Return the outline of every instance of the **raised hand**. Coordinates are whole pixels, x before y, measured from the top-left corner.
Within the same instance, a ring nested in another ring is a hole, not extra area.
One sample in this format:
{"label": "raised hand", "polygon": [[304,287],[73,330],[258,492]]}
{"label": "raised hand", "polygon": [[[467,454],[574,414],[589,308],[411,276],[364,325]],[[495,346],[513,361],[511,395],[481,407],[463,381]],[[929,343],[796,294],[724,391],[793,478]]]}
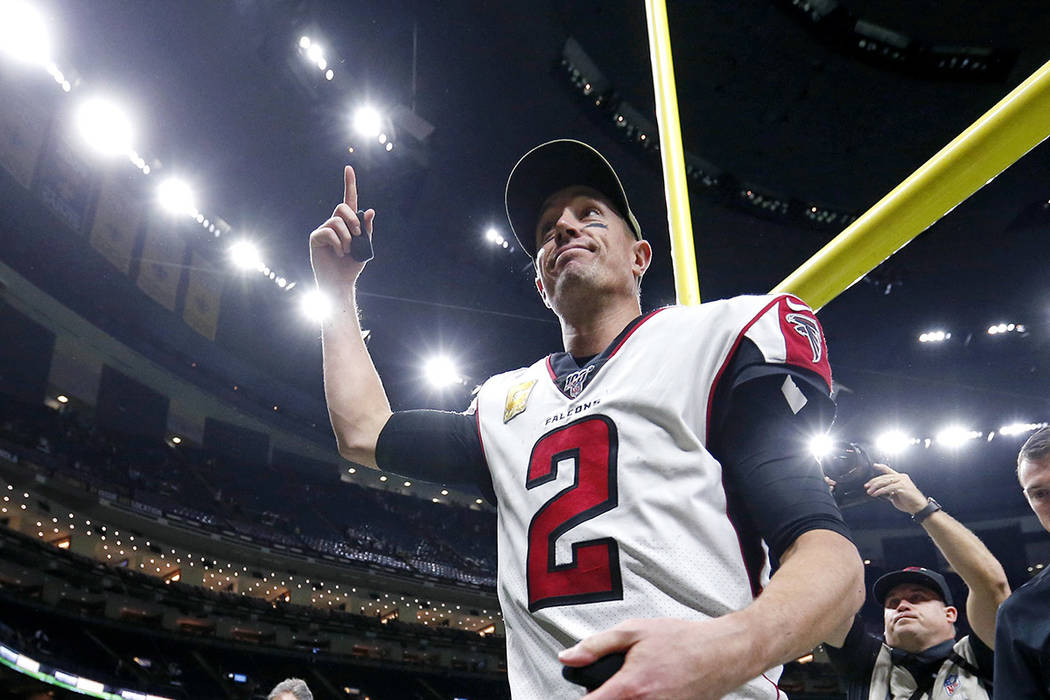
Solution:
{"label": "raised hand", "polygon": [[907,474],[895,471],[887,465],[875,463],[874,468],[881,473],[868,481],[865,485],[865,489],[869,496],[876,498],[886,498],[900,511],[910,514],[916,513],[927,505],[927,498],[915,485]]}
{"label": "raised hand", "polygon": [[311,263],[318,287],[333,289],[353,284],[366,263],[354,259],[351,255],[351,243],[354,238],[362,236],[371,237],[375,212],[372,208],[364,212],[363,220],[358,215],[358,197],[356,175],[353,168],[347,164],[344,169],[344,194],[342,203],[336,206],[331,217],[310,234],[310,249]]}

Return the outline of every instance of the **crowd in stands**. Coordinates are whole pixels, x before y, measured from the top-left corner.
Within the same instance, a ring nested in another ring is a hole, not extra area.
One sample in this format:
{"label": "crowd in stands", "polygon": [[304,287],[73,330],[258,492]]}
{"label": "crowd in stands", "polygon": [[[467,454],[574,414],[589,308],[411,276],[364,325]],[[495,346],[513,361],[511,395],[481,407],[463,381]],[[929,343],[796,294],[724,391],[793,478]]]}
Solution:
{"label": "crowd in stands", "polygon": [[353,563],[439,578],[469,586],[495,588],[495,516],[489,512],[387,492],[340,481],[334,468],[327,474],[282,464],[249,464],[186,445],[171,446],[165,440],[109,434],[67,407],[57,410],[0,396],[0,446],[61,475],[73,476],[104,497],[128,499],[133,506],[208,530],[234,533],[259,544],[326,555]]}
{"label": "crowd in stands", "polygon": [[[0,528],[0,624],[0,642],[51,666],[116,686],[130,687],[174,698],[221,697],[256,697],[227,693],[227,672],[247,675],[256,690],[294,673],[323,673],[332,683],[356,685],[370,674],[373,678],[373,698],[426,697],[425,693],[400,695],[390,690],[404,684],[413,685],[412,675],[438,674],[461,691],[484,689],[484,697],[500,697],[505,691],[502,677],[503,639],[446,627],[379,619],[338,609],[270,603],[264,599],[163,580],[128,568],[109,566],[83,555],[57,548],[28,535]],[[439,662],[438,649],[451,650],[452,658]],[[401,669],[382,676],[368,668]]]}

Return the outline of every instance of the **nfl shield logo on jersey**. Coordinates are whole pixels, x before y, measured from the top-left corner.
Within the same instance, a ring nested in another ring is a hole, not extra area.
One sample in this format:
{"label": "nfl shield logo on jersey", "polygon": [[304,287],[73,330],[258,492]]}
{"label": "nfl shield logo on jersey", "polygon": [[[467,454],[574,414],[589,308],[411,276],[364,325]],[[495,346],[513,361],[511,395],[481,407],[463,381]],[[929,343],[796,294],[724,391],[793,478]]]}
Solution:
{"label": "nfl shield logo on jersey", "polygon": [[947,676],[944,682],[944,688],[947,695],[953,695],[959,687],[959,679],[957,674],[952,674]]}
{"label": "nfl shield logo on jersey", "polygon": [[576,398],[582,392],[587,378],[594,369],[594,365],[590,365],[578,371],[566,376],[564,392],[569,398]]}
{"label": "nfl shield logo on jersey", "polygon": [[514,386],[509,389],[506,399],[503,422],[506,423],[526,409],[527,403],[532,390],[538,381],[531,380]]}

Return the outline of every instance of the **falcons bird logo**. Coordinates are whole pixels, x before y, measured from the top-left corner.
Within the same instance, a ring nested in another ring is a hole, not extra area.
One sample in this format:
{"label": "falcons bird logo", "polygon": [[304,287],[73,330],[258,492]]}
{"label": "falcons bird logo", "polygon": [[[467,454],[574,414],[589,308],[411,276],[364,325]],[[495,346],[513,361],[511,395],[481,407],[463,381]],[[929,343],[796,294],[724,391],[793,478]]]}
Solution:
{"label": "falcons bird logo", "polygon": [[795,331],[808,340],[813,355],[812,360],[813,363],[819,363],[822,357],[822,338],[818,324],[814,319],[806,315],[795,313],[790,313],[785,316],[785,320],[792,325]]}

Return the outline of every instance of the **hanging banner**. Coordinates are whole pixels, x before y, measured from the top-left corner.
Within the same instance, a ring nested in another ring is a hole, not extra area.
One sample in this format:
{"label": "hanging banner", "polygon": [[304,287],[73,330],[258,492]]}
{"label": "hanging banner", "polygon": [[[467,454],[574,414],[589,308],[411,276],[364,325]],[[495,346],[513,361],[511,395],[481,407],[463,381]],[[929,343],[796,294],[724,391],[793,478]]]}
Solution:
{"label": "hanging banner", "polygon": [[191,327],[209,340],[214,340],[216,335],[223,283],[223,278],[216,269],[200,254],[193,252],[183,313],[183,319]]}
{"label": "hanging banner", "polygon": [[169,218],[159,215],[150,218],[147,228],[138,272],[137,285],[148,295],[169,310],[175,311],[177,291],[184,265],[186,246],[181,236]]}
{"label": "hanging banner", "polygon": [[33,100],[30,94],[24,91],[18,90],[16,86],[5,82],[0,90],[5,96],[0,102],[0,165],[14,176],[21,185],[29,189],[44,141],[49,114],[39,100]]}
{"label": "hanging banner", "polygon": [[132,192],[125,183],[125,179],[111,174],[103,182],[90,235],[90,244],[119,270],[125,274],[129,273],[133,251],[142,219],[143,205],[142,198]]}
{"label": "hanging banner", "polygon": [[83,233],[86,227],[88,211],[98,172],[81,144],[74,141],[65,129],[55,126],[44,149],[37,178],[37,192],[48,208],[76,233]]}

